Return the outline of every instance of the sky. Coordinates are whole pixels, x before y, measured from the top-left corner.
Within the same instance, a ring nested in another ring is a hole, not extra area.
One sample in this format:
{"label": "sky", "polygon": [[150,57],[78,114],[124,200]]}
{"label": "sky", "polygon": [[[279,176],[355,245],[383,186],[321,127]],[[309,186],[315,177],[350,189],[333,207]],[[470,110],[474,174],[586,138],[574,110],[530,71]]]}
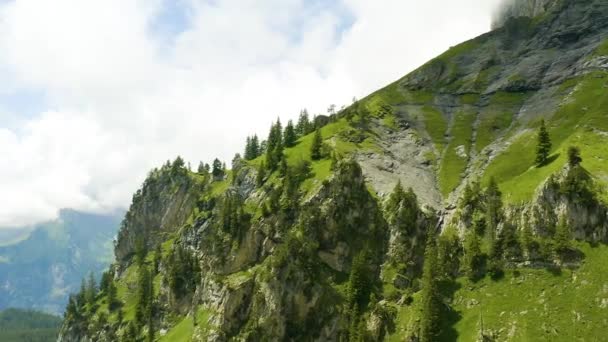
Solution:
{"label": "sky", "polygon": [[0,157],[0,230],[21,227],[56,218],[62,207],[100,214],[129,206],[132,195],[152,168],[180,155],[195,165],[200,161],[210,162],[216,157],[229,161],[235,153],[242,151],[246,136],[256,133],[264,137],[271,122],[279,117],[284,121],[297,118],[301,109],[306,108],[312,113],[325,113],[330,104],[349,104],[353,97],[360,98],[398,79],[450,47],[488,31],[497,0],[62,0],[0,0]]}

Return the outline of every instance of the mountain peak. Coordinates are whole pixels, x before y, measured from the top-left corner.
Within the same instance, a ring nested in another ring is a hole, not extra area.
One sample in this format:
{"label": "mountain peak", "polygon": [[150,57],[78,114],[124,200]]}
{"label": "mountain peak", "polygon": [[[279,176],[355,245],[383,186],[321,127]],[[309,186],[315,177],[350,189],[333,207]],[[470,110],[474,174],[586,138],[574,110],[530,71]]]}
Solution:
{"label": "mountain peak", "polygon": [[526,17],[535,17],[546,12],[559,3],[557,0],[503,0],[492,23],[492,28],[494,29],[502,26],[509,18]]}

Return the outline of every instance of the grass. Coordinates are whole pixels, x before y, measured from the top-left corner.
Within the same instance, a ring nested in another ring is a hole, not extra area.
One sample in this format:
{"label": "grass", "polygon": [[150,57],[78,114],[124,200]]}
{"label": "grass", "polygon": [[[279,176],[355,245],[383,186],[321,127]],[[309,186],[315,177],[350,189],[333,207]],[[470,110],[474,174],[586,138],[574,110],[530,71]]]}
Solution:
{"label": "grass", "polygon": [[608,56],[608,39],[605,39],[598,47],[594,52],[593,56]]}
{"label": "grass", "polygon": [[[553,272],[543,269],[522,268],[515,270],[507,270],[503,279],[496,281],[487,277],[474,284],[466,278],[459,278],[455,283],[442,285],[442,290],[450,303],[451,311],[442,317],[442,333],[436,341],[476,341],[480,327],[480,317],[483,317],[484,331],[500,331],[498,340],[521,341],[603,341],[608,311],[608,264],[604,262],[608,254],[608,247],[603,245],[596,247],[577,242],[577,246],[585,255],[585,259],[580,268],[573,270],[563,269],[559,272]],[[419,318],[415,305],[397,307],[398,312],[395,332],[388,337],[388,341],[400,341],[404,340],[408,326]],[[414,295],[414,304],[418,297]]]}
{"label": "grass", "polygon": [[514,115],[519,109],[527,97],[525,93],[516,93],[498,92],[492,96],[489,106],[481,112],[479,123],[477,130],[476,151],[480,152],[503,134],[512,124]]}
{"label": "grass", "polygon": [[460,183],[462,172],[466,169],[468,162],[468,158],[459,156],[456,150],[462,146],[467,156],[470,152],[471,148],[471,142],[473,130],[473,124],[475,120],[475,113],[460,112],[455,115],[451,133],[452,138],[441,162],[441,166],[439,170],[439,179],[441,192],[445,196],[449,195]]}
{"label": "grass", "polygon": [[448,127],[447,121],[441,112],[435,108],[430,106],[424,106],[423,108],[424,118],[423,118],[426,130],[431,138],[437,150],[438,151],[442,151],[445,145],[446,141],[445,135],[447,131]]}
{"label": "grass", "polygon": [[479,318],[483,314],[484,328],[497,331],[502,328],[506,328],[501,339],[511,336],[510,340],[519,341],[599,341],[605,328],[607,308],[602,308],[602,300],[608,300],[608,265],[604,261],[608,253],[608,248],[604,246],[594,248],[582,243],[579,248],[586,254],[586,260],[580,269],[572,271],[563,269],[558,275],[541,269],[522,269],[517,272],[509,271],[504,279],[497,282],[487,278],[473,285],[466,279],[459,279],[459,289],[455,294],[453,307],[462,317],[454,326],[460,341],[475,341],[479,325]]}
{"label": "grass", "polygon": [[180,322],[167,332],[167,334],[161,337],[159,341],[164,342],[187,342],[192,341],[192,336],[194,332],[194,319],[190,316],[186,316]]}
{"label": "grass", "polygon": [[230,178],[230,172],[228,172],[226,177],[224,180],[220,181],[215,181],[211,183],[211,188],[210,192],[211,196],[216,197],[217,197],[223,194],[229,187],[231,183]]}
{"label": "grass", "polygon": [[[553,146],[552,155],[554,160],[549,164],[540,168],[534,167],[536,140],[536,133],[538,122],[533,123],[528,131],[513,138],[509,147],[501,154],[495,158],[485,171],[484,178],[486,182],[491,175],[495,177],[504,193],[507,203],[514,203],[530,200],[538,186],[551,174],[561,169],[566,162],[567,148],[572,145],[578,146],[582,149],[583,163],[584,167],[606,184],[606,172],[608,168],[606,138],[603,132],[608,132],[608,94],[604,88],[607,78],[598,78],[598,75],[606,75],[606,73],[596,73],[578,79],[578,83],[569,102],[559,108],[557,112],[547,123]],[[571,80],[566,86],[570,88],[576,82]]]}

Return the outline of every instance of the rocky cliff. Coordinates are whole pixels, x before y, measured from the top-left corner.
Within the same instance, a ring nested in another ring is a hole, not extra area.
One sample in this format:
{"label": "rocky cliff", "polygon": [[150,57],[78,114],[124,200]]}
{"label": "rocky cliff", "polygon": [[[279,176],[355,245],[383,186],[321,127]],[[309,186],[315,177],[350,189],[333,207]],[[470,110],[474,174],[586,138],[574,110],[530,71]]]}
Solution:
{"label": "rocky cliff", "polygon": [[[606,152],[608,93],[608,3],[602,1],[521,2],[531,7],[512,13],[500,28],[451,49],[400,80],[316,124],[319,134],[301,134],[295,146],[284,148],[274,125],[265,155],[237,163],[227,178],[192,173],[177,161],[153,172],[133,201],[116,244],[116,262],[107,275],[111,279],[92,301],[76,295],[69,305],[60,341],[101,341],[159,339],[165,341],[285,341],[478,340],[556,339],[556,331],[563,331],[564,342],[600,333],[605,328],[598,310],[608,307],[602,259],[607,239]],[[536,163],[536,140],[540,127],[546,127],[553,143],[543,163]],[[572,308],[585,329],[569,332],[572,318],[564,307]],[[590,296],[570,301],[562,295],[576,287]],[[476,325],[482,313],[486,328]],[[481,309],[480,300],[494,303]]]}
{"label": "rocky cliff", "polygon": [[505,22],[512,18],[525,17],[533,18],[543,14],[551,10],[558,5],[559,0],[504,0],[499,6],[492,24],[492,28],[498,28],[504,25]]}

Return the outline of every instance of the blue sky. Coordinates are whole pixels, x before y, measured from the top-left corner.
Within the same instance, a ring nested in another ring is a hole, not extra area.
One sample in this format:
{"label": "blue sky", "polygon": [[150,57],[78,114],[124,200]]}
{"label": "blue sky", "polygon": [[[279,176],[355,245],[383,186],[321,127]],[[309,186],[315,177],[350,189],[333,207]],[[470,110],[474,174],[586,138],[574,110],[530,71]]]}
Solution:
{"label": "blue sky", "polygon": [[0,228],[26,225],[56,218],[60,209],[69,208],[96,213],[125,208],[150,169],[179,154],[194,164],[217,157],[227,160],[242,149],[244,138],[253,133],[264,135],[270,122],[279,116],[284,120],[296,117],[303,107],[314,113],[323,113],[330,104],[348,104],[353,97],[362,97],[402,76],[453,45],[487,31],[496,0],[481,3],[476,0],[376,0],[214,0],[104,0],[0,1],[0,79],[4,80],[0,93],[0,201]]}

